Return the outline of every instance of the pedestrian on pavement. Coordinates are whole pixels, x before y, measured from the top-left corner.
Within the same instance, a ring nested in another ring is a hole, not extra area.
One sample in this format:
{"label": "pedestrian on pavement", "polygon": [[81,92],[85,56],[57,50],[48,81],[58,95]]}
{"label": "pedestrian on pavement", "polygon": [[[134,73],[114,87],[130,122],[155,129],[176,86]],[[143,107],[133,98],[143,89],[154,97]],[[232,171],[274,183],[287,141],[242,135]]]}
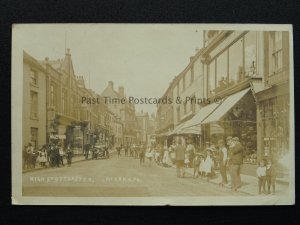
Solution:
{"label": "pedestrian on pavement", "polygon": [[85,153],[84,151],[85,159],[88,159],[88,157],[91,146],[89,143],[86,143],[84,147],[84,148]]}
{"label": "pedestrian on pavement", "polygon": [[185,154],[185,150],[183,146],[182,145],[182,141],[180,137],[177,142],[177,145],[175,149],[176,167],[177,173],[177,177],[180,178],[184,178],[184,164]]}
{"label": "pedestrian on pavement", "polygon": [[27,150],[29,161],[29,168],[35,168],[36,160],[37,156],[33,145],[30,143],[29,142]]}
{"label": "pedestrian on pavement", "polygon": [[223,186],[227,184],[227,149],[223,140],[222,139],[218,141],[219,151],[219,155],[218,153],[219,159],[219,165],[220,173],[222,177],[222,183],[221,181],[220,185]]}
{"label": "pedestrian on pavement", "polygon": [[270,189],[272,185],[272,195],[273,194],[275,194],[275,186],[277,173],[275,163],[270,159],[269,158],[266,166],[266,179],[268,190],[268,195],[269,193],[270,195],[271,191]]}
{"label": "pedestrian on pavement", "polygon": [[55,164],[56,167],[60,167],[60,160],[59,147],[59,143],[54,146],[54,150]]}
{"label": "pedestrian on pavement", "polygon": [[121,154],[122,144],[117,147],[118,157],[121,157]]}
{"label": "pedestrian on pavement", "polygon": [[259,167],[257,169],[258,183],[259,192],[257,193],[261,194],[261,190],[263,187],[263,192],[266,193],[265,189],[266,177],[266,168],[267,170],[264,160],[261,160],[260,164],[259,162]]}
{"label": "pedestrian on pavement", "polygon": [[150,166],[152,165],[152,161],[154,156],[154,149],[150,146],[149,145],[145,154],[145,155],[147,159],[149,167]]}
{"label": "pedestrian on pavement", "polygon": [[141,145],[140,148],[139,156],[140,162],[140,166],[143,166],[145,162],[145,150],[143,145]]}
{"label": "pedestrian on pavement", "polygon": [[239,141],[238,137],[233,137],[230,142],[229,140],[230,148],[230,152],[229,167],[229,171],[231,179],[231,188],[235,191],[239,188],[241,187],[241,175],[240,177],[242,162],[243,164],[243,148]]}
{"label": "pedestrian on pavement", "polygon": [[199,155],[197,154],[196,154],[193,160],[194,175],[194,178],[197,178],[199,173],[200,159]]}
{"label": "pedestrian on pavement", "polygon": [[201,178],[204,178],[205,176],[205,171],[204,167],[205,163],[205,158],[203,154],[200,155],[200,160],[199,171]]}
{"label": "pedestrian on pavement", "polygon": [[189,138],[188,143],[186,150],[188,157],[188,162],[189,160],[188,165],[188,167],[191,167],[192,165],[192,161],[193,163],[194,156],[196,152],[195,153],[195,148],[193,144],[191,138],[190,140]]}
{"label": "pedestrian on pavement", "polygon": [[25,169],[29,168],[29,154],[27,153],[28,145],[26,144],[23,149],[23,169]]}
{"label": "pedestrian on pavement", "polygon": [[212,150],[213,149],[209,148],[205,151],[207,152],[206,157],[204,163],[204,168],[205,176],[207,179],[208,182],[212,177],[213,163]]}
{"label": "pedestrian on pavement", "polygon": [[66,151],[67,161],[67,165],[70,166],[71,166],[72,163],[73,151],[70,146],[69,144]]}
{"label": "pedestrian on pavement", "polygon": [[38,161],[40,162],[40,166],[42,167],[46,167],[47,157],[46,145],[41,146],[43,147],[38,151]]}
{"label": "pedestrian on pavement", "polygon": [[125,146],[125,156],[128,156],[128,146],[129,145]]}
{"label": "pedestrian on pavement", "polygon": [[62,145],[61,147],[61,143],[60,142],[58,146],[59,148],[59,160],[62,166],[64,166],[64,164],[63,159],[65,154]]}

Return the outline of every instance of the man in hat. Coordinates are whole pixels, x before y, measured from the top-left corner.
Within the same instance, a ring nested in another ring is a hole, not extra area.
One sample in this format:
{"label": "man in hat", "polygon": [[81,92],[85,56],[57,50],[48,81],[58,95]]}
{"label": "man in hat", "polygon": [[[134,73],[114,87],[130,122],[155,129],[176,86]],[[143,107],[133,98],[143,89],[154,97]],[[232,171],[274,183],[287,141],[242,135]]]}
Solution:
{"label": "man in hat", "polygon": [[218,141],[219,151],[219,159],[220,173],[222,177],[222,182],[219,184],[223,186],[226,184],[227,184],[227,175],[226,171],[227,161],[227,149],[223,140],[222,139]]}
{"label": "man in hat", "polygon": [[241,166],[243,162],[243,148],[239,141],[238,137],[234,137],[231,142],[230,149],[229,171],[231,177],[232,189],[236,191],[238,189],[237,188],[241,187],[241,179],[240,174],[241,170]]}

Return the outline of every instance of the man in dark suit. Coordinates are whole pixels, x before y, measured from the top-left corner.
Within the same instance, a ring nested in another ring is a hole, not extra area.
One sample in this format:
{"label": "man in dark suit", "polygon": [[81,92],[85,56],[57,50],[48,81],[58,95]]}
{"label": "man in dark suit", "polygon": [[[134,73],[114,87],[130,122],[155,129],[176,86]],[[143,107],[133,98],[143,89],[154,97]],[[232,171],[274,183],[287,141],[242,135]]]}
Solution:
{"label": "man in dark suit", "polygon": [[86,159],[88,159],[89,152],[90,148],[90,144],[88,143],[86,143],[84,147],[85,160]]}

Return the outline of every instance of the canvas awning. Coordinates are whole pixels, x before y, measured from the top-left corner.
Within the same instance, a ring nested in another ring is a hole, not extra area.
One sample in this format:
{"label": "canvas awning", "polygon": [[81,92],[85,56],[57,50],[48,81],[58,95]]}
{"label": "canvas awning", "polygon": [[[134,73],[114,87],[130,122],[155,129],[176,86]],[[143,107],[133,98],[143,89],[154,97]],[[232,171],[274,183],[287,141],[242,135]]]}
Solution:
{"label": "canvas awning", "polygon": [[171,135],[178,134],[180,133],[178,133],[185,123],[182,123],[180,124],[176,127],[175,128],[170,134]]}
{"label": "canvas awning", "polygon": [[182,128],[183,129],[184,129],[199,125],[199,128],[203,120],[209,116],[221,103],[217,104],[218,103],[213,103],[211,104],[206,106],[200,109],[196,115],[186,122]]}
{"label": "canvas awning", "polygon": [[182,128],[176,133],[179,134],[195,134],[200,135],[201,133],[201,127],[195,126],[193,127],[186,128]]}
{"label": "canvas awning", "polygon": [[235,104],[239,101],[247,94],[250,89],[251,88],[247,88],[247,89],[241,91],[227,97],[216,110],[211,113],[202,123],[203,124],[211,123],[212,122],[216,122],[220,120],[230,109],[234,107]]}

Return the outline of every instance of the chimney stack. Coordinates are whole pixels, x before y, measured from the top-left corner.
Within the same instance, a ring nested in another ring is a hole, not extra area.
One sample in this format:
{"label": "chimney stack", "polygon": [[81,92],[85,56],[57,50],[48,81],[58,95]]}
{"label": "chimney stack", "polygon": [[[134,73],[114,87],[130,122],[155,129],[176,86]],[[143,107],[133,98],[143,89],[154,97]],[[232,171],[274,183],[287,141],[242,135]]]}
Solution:
{"label": "chimney stack", "polygon": [[118,91],[120,96],[123,97],[124,97],[125,93],[124,95],[124,87],[123,86],[119,86]]}
{"label": "chimney stack", "polygon": [[115,88],[113,86],[113,81],[110,81],[109,80],[108,85],[111,89]]}

